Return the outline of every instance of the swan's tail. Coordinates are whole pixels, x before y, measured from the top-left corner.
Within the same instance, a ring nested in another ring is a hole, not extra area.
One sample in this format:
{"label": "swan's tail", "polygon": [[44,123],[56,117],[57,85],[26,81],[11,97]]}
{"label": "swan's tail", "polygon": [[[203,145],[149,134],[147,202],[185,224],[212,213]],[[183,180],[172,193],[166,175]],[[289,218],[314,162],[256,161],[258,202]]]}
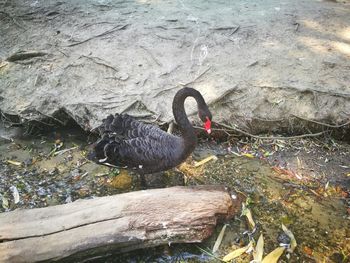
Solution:
{"label": "swan's tail", "polygon": [[117,165],[117,161],[119,156],[119,152],[118,149],[121,142],[124,130],[126,126],[130,125],[132,118],[127,115],[122,115],[116,114],[115,116],[111,115],[104,119],[102,125],[98,129],[102,138],[92,145],[92,149],[88,155],[88,159],[98,163],[108,163],[112,164]]}
{"label": "swan's tail", "polygon": [[124,136],[126,132],[134,128],[138,125],[138,122],[134,121],[136,120],[130,116],[126,114],[115,114],[115,116],[111,115],[110,115],[105,119],[104,119],[102,124],[99,128],[100,135],[103,136],[104,134],[108,134],[117,136]]}

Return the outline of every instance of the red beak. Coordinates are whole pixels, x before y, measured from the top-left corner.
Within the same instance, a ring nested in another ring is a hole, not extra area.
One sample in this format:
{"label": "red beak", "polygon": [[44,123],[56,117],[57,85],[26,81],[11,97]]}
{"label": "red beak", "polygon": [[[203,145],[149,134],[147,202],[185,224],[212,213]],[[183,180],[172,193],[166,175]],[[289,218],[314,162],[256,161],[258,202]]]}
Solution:
{"label": "red beak", "polygon": [[211,121],[207,116],[206,118],[206,122],[204,124],[204,128],[209,135],[211,132]]}

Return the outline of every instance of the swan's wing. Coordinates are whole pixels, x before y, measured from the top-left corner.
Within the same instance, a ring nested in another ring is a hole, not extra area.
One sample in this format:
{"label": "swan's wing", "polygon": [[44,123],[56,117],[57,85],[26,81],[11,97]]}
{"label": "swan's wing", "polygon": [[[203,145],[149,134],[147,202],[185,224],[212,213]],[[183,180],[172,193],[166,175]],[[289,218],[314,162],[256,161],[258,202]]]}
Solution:
{"label": "swan's wing", "polygon": [[145,137],[149,135],[153,135],[162,134],[163,132],[159,127],[141,122],[126,114],[116,114],[115,116],[111,115],[104,119],[102,124],[99,129],[101,135],[106,134],[110,134],[111,136],[115,136],[121,139],[127,140],[129,139],[136,138]]}
{"label": "swan's wing", "polygon": [[182,143],[180,138],[164,132],[158,135],[158,133],[142,137],[132,138],[127,140],[110,142],[104,146],[104,153],[107,158],[106,162],[129,167],[130,168],[134,168],[142,172],[147,173],[165,170],[178,165],[180,160]]}

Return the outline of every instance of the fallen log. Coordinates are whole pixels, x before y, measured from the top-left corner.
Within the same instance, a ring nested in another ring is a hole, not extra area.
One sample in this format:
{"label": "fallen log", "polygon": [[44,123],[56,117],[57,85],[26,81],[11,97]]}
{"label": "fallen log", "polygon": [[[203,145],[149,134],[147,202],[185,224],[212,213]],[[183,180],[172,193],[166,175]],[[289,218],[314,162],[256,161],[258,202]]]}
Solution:
{"label": "fallen log", "polygon": [[18,210],[0,214],[0,262],[31,262],[66,259],[73,260],[84,260],[111,251],[118,253],[170,243],[187,243],[200,242],[210,236],[218,222],[229,219],[238,211],[240,204],[238,199],[233,200],[228,192],[224,187],[210,186],[198,186],[196,187],[177,187],[140,191],[86,200],[78,200],[69,204],[26,210]]}

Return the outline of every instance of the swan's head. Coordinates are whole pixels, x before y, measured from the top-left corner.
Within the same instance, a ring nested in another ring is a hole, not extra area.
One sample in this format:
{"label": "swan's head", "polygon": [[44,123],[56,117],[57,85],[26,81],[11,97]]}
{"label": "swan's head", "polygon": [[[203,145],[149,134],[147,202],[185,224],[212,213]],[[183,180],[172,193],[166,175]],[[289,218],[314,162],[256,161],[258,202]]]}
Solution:
{"label": "swan's head", "polygon": [[204,124],[204,128],[207,133],[210,134],[211,132],[211,125],[212,115],[208,108],[206,106],[206,109],[199,110],[198,114],[200,119],[202,120]]}

